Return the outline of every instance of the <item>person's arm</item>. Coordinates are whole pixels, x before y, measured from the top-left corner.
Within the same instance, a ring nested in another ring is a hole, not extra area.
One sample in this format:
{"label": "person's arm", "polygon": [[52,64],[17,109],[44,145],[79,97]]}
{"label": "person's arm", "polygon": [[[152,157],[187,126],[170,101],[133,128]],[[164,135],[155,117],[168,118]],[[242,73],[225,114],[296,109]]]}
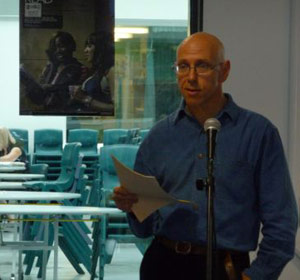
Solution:
{"label": "person's arm", "polygon": [[258,193],[258,209],[262,226],[262,233],[263,237],[260,243],[256,259],[252,263],[250,267],[243,272],[251,279],[277,280],[284,267],[294,256],[296,231],[298,226],[298,219],[296,202],[281,141],[278,131],[274,127],[270,126],[266,129],[260,150],[261,154],[257,163],[255,176],[256,186]]}
{"label": "person's arm", "polygon": [[94,110],[99,111],[103,111],[107,112],[106,111],[110,112],[113,111],[114,107],[115,106],[111,103],[105,103],[91,98],[90,102],[89,103],[89,107]]}
{"label": "person's arm", "polygon": [[0,161],[3,162],[12,162],[18,159],[22,154],[22,152],[20,148],[19,147],[16,147],[12,148],[10,152],[7,154],[1,157],[0,156]]}
{"label": "person's arm", "polygon": [[88,95],[87,94],[87,93],[78,87],[75,91],[72,97],[75,101],[83,104],[87,109],[89,108],[96,111],[109,112],[113,111],[114,107],[113,103],[107,103],[99,101],[95,99]]}

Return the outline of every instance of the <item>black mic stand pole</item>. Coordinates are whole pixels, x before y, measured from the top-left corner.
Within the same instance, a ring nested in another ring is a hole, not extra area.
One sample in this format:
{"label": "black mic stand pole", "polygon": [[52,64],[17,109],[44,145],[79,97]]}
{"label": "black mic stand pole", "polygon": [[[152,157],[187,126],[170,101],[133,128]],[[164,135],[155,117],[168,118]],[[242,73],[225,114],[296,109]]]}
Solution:
{"label": "black mic stand pole", "polygon": [[[208,150],[214,148],[208,145],[207,173],[207,179],[197,179],[196,184],[198,190],[203,190],[205,187],[207,194],[207,246],[206,269],[206,280],[212,280],[213,274],[213,243],[215,234],[214,223],[214,196],[215,184],[213,170],[214,172],[214,159],[213,157],[214,151]],[[208,130],[208,134],[209,133],[215,134],[217,132],[212,130]],[[217,135],[211,135],[211,137],[215,137]]]}
{"label": "black mic stand pole", "polygon": [[215,235],[214,228],[214,191],[215,187],[214,182],[214,178],[213,171],[214,163],[213,159],[208,159],[207,168],[207,180],[206,184],[207,196],[207,258],[206,269],[207,267],[206,274],[206,280],[212,280],[213,266],[213,239]]}

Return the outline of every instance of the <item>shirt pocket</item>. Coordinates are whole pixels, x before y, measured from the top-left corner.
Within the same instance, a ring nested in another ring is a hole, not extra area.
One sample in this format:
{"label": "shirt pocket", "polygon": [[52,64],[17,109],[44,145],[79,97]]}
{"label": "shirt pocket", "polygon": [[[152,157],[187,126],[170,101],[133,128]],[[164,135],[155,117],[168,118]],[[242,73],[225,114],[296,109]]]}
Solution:
{"label": "shirt pocket", "polygon": [[249,163],[245,161],[233,160],[221,161],[215,161],[215,193],[216,199],[221,200],[225,200],[234,202],[238,203],[242,203],[246,201],[250,202],[251,200],[255,199],[254,174],[254,167]]}

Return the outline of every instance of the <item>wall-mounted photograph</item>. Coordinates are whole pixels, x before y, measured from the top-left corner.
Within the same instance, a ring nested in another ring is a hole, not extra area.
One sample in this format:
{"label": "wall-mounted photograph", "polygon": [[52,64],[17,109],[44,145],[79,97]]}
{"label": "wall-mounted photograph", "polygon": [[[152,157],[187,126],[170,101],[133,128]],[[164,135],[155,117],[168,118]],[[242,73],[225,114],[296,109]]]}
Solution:
{"label": "wall-mounted photograph", "polygon": [[115,55],[114,38],[114,0],[20,0],[20,115],[81,115],[114,116],[114,59]]}

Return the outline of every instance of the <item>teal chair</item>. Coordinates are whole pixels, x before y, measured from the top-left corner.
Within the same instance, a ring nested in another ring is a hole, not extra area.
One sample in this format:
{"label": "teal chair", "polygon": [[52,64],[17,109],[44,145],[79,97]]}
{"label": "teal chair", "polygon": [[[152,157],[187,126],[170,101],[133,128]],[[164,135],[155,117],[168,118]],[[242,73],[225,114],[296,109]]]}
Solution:
{"label": "teal chair", "polygon": [[[140,239],[133,235],[129,227],[126,215],[125,214],[118,217],[111,217],[105,216],[101,218],[101,223],[95,226],[93,234],[94,241],[93,262],[91,280],[95,275],[95,268],[97,261],[97,254],[100,254],[99,269],[99,279],[103,279],[104,275],[104,266],[111,262],[116,243],[134,243],[143,255],[150,241],[149,239]],[[99,163],[100,167],[100,184],[102,192],[102,196],[101,207],[115,207],[114,203],[110,198],[114,187],[120,185],[112,158],[112,155],[128,167],[133,168],[138,148],[138,145],[126,144],[104,145],[100,150],[100,159]]]}
{"label": "teal chair", "polygon": [[53,180],[57,179],[60,173],[60,168],[61,168],[60,164],[62,155],[63,147],[63,134],[62,130],[58,129],[38,129],[34,131],[34,149],[32,157],[32,163],[43,163],[48,164],[49,168],[48,167],[48,171],[47,180]]}
{"label": "teal chair", "polygon": [[[62,169],[60,177],[56,181],[34,182],[27,182],[27,187],[44,191],[64,191],[81,193],[82,197],[79,199],[71,201],[64,201],[64,205],[85,205],[85,201],[87,196],[87,191],[85,183],[87,179],[84,173],[86,166],[81,164],[82,160],[82,155],[80,152],[81,143],[69,143],[64,147],[62,159]],[[91,233],[84,222],[74,222],[70,223],[62,223],[60,226],[60,230],[59,245],[63,252],[74,268],[80,275],[84,271],[79,267],[82,263],[89,272],[91,269],[91,260],[92,252],[91,248],[92,242],[89,236],[87,235]],[[41,254],[37,252],[25,252],[24,264],[27,264],[25,275],[30,275],[35,258],[38,257],[37,265],[40,269],[38,275],[41,276]],[[28,240],[41,240],[44,228],[37,222],[32,225],[30,229],[30,236],[25,237]],[[53,233],[51,230],[50,234],[49,245],[51,245],[53,241]],[[74,220],[81,217],[68,217]],[[49,251],[48,258],[50,253]]]}
{"label": "teal chair", "polygon": [[29,173],[38,174],[42,174],[46,176],[44,177],[47,177],[48,171],[48,164],[30,164],[29,167]]}
{"label": "teal chair", "polygon": [[28,144],[29,140],[28,131],[27,129],[22,129],[12,128],[11,127],[10,132],[16,140],[16,141],[21,143],[22,147],[28,156],[29,151]]}
{"label": "teal chair", "polygon": [[72,129],[68,131],[67,143],[76,142],[82,143],[81,144],[80,152],[83,154],[83,162],[86,166],[85,173],[88,177],[88,184],[93,186],[94,181],[98,178],[97,174],[99,158],[98,149],[98,143],[99,131],[92,129]]}
{"label": "teal chair", "polygon": [[81,143],[69,143],[65,145],[62,155],[61,162],[61,170],[58,178],[54,181],[49,180],[43,181],[33,181],[25,182],[24,184],[28,189],[48,191],[59,191],[61,192],[66,191],[70,191],[73,185],[75,178],[75,173],[77,166],[81,164],[80,159],[81,161],[80,154],[80,149]]}
{"label": "teal chair", "polygon": [[122,139],[126,139],[128,134],[128,129],[125,129],[117,128],[115,129],[104,129],[103,132],[103,145],[112,145],[117,144],[124,143],[124,140]]}
{"label": "teal chair", "polygon": [[98,155],[97,146],[98,142],[99,132],[98,130],[90,129],[72,129],[68,131],[67,143],[76,142],[80,142],[81,144],[81,150],[80,148],[81,154],[82,152],[84,156],[87,156],[92,155],[90,156]]}
{"label": "teal chair", "polygon": [[34,131],[34,155],[37,156],[48,156],[52,157],[57,156],[61,156],[63,148],[62,149],[63,137],[62,130],[56,129],[39,129]]}
{"label": "teal chair", "polygon": [[123,139],[124,143],[127,144],[135,144],[135,145],[140,143],[141,136],[140,138],[139,133],[140,129],[138,128],[131,128],[130,130],[129,128],[127,135],[125,139]]}
{"label": "teal chair", "polygon": [[102,205],[107,207],[108,206],[113,206],[113,202],[108,199],[112,192],[114,187],[118,186],[120,184],[112,158],[112,154],[114,156],[124,164],[128,167],[132,169],[134,165],[135,160],[138,149],[138,145],[124,144],[114,144],[116,145],[103,146],[100,150],[100,157],[99,161],[100,169],[100,176],[102,191],[104,195],[103,198]]}

